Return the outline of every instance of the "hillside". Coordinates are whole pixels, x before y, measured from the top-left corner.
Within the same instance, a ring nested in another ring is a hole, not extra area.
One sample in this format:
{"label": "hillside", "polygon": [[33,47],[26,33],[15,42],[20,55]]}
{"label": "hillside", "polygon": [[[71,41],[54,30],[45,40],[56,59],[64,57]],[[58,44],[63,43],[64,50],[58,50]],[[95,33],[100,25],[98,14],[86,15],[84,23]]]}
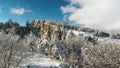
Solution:
{"label": "hillside", "polygon": [[[43,20],[34,20],[30,22],[28,21],[26,22],[26,26],[20,26],[19,23],[15,22],[14,23],[11,19],[4,23],[0,23],[0,52],[1,59],[0,64],[0,68],[11,68],[15,67],[15,66],[20,68],[22,66],[32,66],[29,68],[35,68],[34,65],[37,68],[41,67],[42,68],[67,68],[119,68],[120,66],[120,33],[118,32],[112,33],[114,32],[107,31],[103,31],[85,27],[80,27],[71,25],[63,22],[59,22],[47,20],[41,21]],[[33,58],[30,57],[31,53]],[[48,65],[44,66],[46,65],[44,64],[50,64]],[[43,62],[43,66],[41,66],[42,64]],[[4,59],[6,58],[7,60]],[[27,58],[28,60],[25,59]],[[7,62],[9,63],[4,63]],[[46,63],[49,62],[51,63]],[[14,60],[13,58],[14,56]],[[19,60],[18,58],[19,56]],[[15,59],[16,57],[16,61]]]}

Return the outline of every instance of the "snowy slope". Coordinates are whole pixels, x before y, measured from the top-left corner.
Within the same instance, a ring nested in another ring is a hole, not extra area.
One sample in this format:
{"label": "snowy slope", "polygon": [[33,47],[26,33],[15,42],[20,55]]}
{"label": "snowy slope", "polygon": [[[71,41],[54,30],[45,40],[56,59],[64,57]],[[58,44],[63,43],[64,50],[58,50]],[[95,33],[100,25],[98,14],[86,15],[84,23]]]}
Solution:
{"label": "snowy slope", "polygon": [[25,58],[19,67],[20,68],[28,68],[26,67],[30,66],[30,68],[55,68],[59,66],[62,62],[55,60],[49,58],[38,53],[29,53],[32,55],[30,56],[26,59]]}

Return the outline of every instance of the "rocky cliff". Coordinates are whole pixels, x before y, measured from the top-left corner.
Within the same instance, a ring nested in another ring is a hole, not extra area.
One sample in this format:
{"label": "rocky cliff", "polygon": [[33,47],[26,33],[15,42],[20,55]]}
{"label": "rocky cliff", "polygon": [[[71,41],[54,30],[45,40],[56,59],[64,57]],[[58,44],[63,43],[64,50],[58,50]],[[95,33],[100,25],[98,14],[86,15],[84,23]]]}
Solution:
{"label": "rocky cliff", "polygon": [[[89,33],[90,34],[94,35],[95,36],[102,37],[106,38],[104,37],[110,37],[115,39],[119,39],[120,35],[119,37],[119,33],[108,33],[103,31],[99,31],[94,29],[83,27],[79,27],[68,24],[63,22],[59,22],[51,20],[34,20],[30,22],[28,21],[26,21],[26,26],[20,26],[18,22],[13,22],[12,19],[9,19],[7,22],[3,23],[1,21],[0,26],[0,31],[1,29],[4,30],[7,34],[10,33],[17,34],[21,36],[23,38],[31,32],[37,36],[38,37],[42,39],[52,40],[50,39],[55,38],[56,38],[60,40],[65,40],[66,38],[66,36],[69,30],[72,30],[72,32],[76,32],[77,30],[77,34],[79,31],[79,35],[83,36],[83,34],[86,35]],[[87,34],[85,34],[83,33],[87,33]]]}
{"label": "rocky cliff", "polygon": [[45,38],[49,40],[51,40],[51,38],[55,37],[60,40],[65,40],[66,33],[68,29],[73,29],[77,30],[80,28],[75,26],[74,26],[61,22],[52,21],[48,20],[46,21],[38,20],[34,20],[31,22],[27,21],[26,24],[26,26],[20,26],[17,22],[13,22],[11,19],[9,20],[5,23],[0,23],[0,29],[2,29],[7,33],[11,33],[9,32],[14,33],[15,33],[21,36],[21,37],[25,37],[23,36],[27,35],[31,32],[32,32],[37,36],[41,38]]}

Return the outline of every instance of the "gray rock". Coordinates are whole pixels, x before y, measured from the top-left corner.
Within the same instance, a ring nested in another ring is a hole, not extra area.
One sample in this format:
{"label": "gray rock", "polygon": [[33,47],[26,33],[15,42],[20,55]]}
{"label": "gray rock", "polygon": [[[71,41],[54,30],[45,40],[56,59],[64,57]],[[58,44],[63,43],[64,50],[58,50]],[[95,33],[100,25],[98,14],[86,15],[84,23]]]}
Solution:
{"label": "gray rock", "polygon": [[116,34],[111,34],[111,38],[114,39],[120,39],[120,33],[114,33]]}
{"label": "gray rock", "polygon": [[105,32],[100,32],[99,37],[105,38],[110,36],[110,34]]}

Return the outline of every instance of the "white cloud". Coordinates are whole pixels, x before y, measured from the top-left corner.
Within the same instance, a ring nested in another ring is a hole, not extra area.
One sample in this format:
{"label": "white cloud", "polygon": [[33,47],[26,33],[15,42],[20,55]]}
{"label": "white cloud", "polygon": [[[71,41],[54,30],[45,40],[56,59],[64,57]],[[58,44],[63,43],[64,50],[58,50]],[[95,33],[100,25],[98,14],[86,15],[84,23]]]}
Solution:
{"label": "white cloud", "polygon": [[[120,4],[119,5],[120,1],[120,0],[68,0],[71,2],[66,6],[61,6],[61,10],[63,11],[63,14],[68,15],[68,19],[71,21],[75,21],[77,23],[84,24],[86,26],[99,29],[112,30],[116,29],[120,29],[120,8],[119,10]],[[80,7],[82,8],[79,8]]]}
{"label": "white cloud", "polygon": [[26,12],[31,12],[33,11],[28,9],[22,8],[11,8],[10,11],[12,14],[22,15]]}
{"label": "white cloud", "polygon": [[64,13],[70,13],[75,11],[76,9],[77,11],[76,7],[72,6],[69,6],[69,5],[65,7],[63,6],[60,8],[65,11],[62,12]]}

